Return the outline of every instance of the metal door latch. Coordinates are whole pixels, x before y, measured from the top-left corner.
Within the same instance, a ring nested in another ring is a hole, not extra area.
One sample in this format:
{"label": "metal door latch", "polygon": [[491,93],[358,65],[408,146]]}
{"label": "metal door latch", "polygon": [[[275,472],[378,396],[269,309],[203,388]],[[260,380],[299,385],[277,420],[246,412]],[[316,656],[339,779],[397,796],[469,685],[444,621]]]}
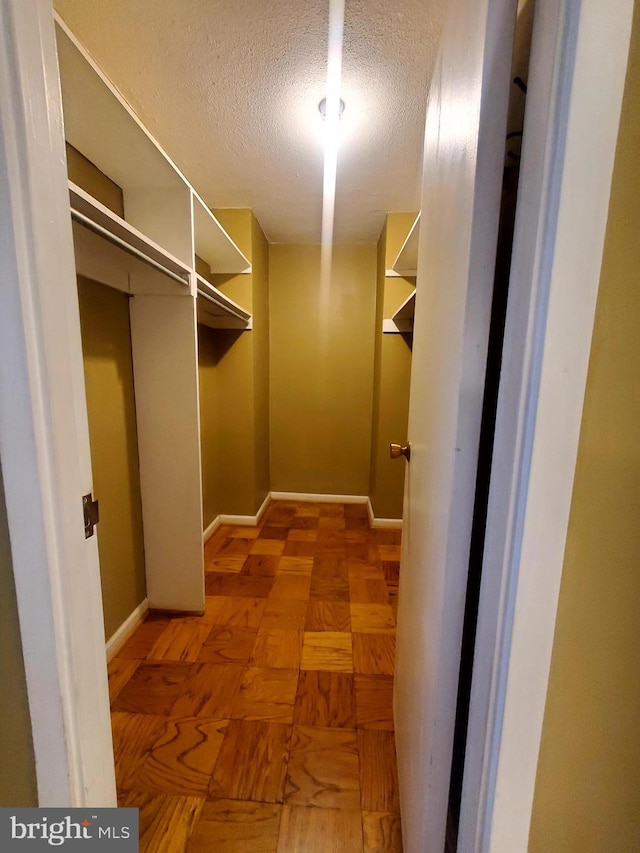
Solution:
{"label": "metal door latch", "polygon": [[409,462],[411,454],[411,446],[408,442],[405,446],[395,443],[390,443],[390,456],[392,459],[404,456]]}
{"label": "metal door latch", "polygon": [[92,492],[82,497],[84,515],[85,539],[87,539],[94,535],[94,527],[99,521],[99,501],[93,499]]}

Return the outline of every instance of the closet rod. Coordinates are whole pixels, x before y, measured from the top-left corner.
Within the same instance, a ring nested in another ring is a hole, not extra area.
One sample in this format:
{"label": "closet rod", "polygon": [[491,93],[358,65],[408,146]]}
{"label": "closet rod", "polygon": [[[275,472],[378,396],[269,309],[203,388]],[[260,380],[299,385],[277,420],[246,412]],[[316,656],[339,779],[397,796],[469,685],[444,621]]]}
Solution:
{"label": "closet rod", "polygon": [[198,289],[198,295],[209,301],[218,307],[224,310],[226,314],[231,314],[243,322],[248,323],[249,319],[245,314],[241,314],[232,309],[227,303],[221,300],[217,300],[209,294],[203,290]]}
{"label": "closet rod", "polygon": [[71,214],[72,218],[85,227],[103,237],[125,251],[184,286],[188,286],[189,283],[188,278],[189,273],[185,271],[187,280],[180,275],[167,268],[127,242],[95,222],[89,217],[71,207]]}

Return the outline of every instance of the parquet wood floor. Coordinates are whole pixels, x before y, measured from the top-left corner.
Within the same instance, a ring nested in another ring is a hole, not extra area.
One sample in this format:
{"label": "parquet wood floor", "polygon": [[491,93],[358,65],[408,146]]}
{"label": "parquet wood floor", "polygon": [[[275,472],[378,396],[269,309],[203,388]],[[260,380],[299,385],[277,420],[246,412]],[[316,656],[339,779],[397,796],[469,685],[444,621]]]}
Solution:
{"label": "parquet wood floor", "polygon": [[141,851],[160,853],[402,853],[392,706],[392,698],[401,531],[370,529],[365,506],[272,501],[259,527],[221,525],[205,546],[206,610],[202,618],[151,614],[109,665],[115,762],[120,804],[140,807]]}

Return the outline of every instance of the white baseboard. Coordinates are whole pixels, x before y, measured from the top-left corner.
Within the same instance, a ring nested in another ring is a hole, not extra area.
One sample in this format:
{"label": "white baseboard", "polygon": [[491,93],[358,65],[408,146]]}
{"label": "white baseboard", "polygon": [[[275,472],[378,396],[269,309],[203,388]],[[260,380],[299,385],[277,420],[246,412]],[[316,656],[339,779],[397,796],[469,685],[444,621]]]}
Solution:
{"label": "white baseboard", "polygon": [[221,524],[252,526],[257,526],[258,522],[258,516],[241,515],[225,514],[221,514],[218,518]]}
{"label": "white baseboard", "polygon": [[370,498],[367,497],[367,505],[370,524],[372,528],[377,529],[388,528],[397,529],[401,529],[403,525],[402,519],[376,518],[374,515]]}
{"label": "white baseboard", "polygon": [[368,510],[369,520],[372,528],[390,528],[397,529],[402,528],[402,519],[375,518],[369,496],[347,495],[336,495],[303,493],[283,492],[271,492],[271,498],[274,500],[285,500],[303,502],[326,503],[338,503],[365,504]]}
{"label": "white baseboard", "polygon": [[367,505],[370,524],[372,528],[388,528],[397,529],[402,528],[402,519],[375,518],[369,496],[349,495],[338,495],[288,492],[269,492],[255,516],[243,515],[222,514],[216,517],[203,533],[203,541],[206,543],[220,525],[225,524],[253,526],[258,525],[271,500],[282,500],[302,502],[325,503],[361,504]]}
{"label": "white baseboard", "polygon": [[403,525],[403,519],[374,518],[370,523],[372,528],[377,529],[389,528],[390,529],[402,529]]}
{"label": "white baseboard", "polygon": [[271,499],[271,493],[268,493],[258,511],[254,516],[246,515],[220,514],[203,532],[203,541],[206,542],[221,524],[230,524],[252,526],[256,526],[260,523],[261,519],[267,508]]}
{"label": "white baseboard", "polygon": [[203,543],[206,543],[212,536],[216,529],[220,526],[221,522],[221,517],[217,516],[205,529],[203,532]]}
{"label": "white baseboard", "polygon": [[107,661],[110,661],[124,645],[139,625],[143,620],[149,608],[149,602],[146,597],[141,603],[130,615],[109,639],[106,644],[106,651]]}
{"label": "white baseboard", "polygon": [[256,524],[260,523],[261,519],[268,507],[271,500],[271,493],[269,492],[266,496],[263,502],[256,515]]}
{"label": "white baseboard", "polygon": [[365,504],[369,501],[368,496],[318,494],[283,492],[271,492],[271,498],[274,500],[284,500],[304,502],[325,503],[342,503]]}

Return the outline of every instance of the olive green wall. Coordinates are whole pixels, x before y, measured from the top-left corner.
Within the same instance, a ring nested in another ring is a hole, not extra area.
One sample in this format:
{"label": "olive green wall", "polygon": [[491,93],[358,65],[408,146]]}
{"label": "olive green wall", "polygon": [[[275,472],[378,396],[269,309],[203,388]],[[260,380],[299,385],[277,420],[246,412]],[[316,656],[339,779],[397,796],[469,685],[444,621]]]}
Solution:
{"label": "olive green wall", "polygon": [[257,510],[263,502],[270,490],[270,417],[269,406],[270,384],[269,358],[270,344],[269,291],[269,245],[256,217],[252,215],[252,264],[254,328],[252,333],[254,348],[254,409],[255,423],[255,506]]}
{"label": "olive green wall", "polygon": [[83,278],[78,278],[78,288],[94,492],[100,503],[100,523],[97,527],[106,638],[110,638],[146,596],[142,519],[128,296],[118,291]]}
{"label": "olive green wall", "polygon": [[[385,256],[385,268],[390,269],[405,241],[417,215],[417,211],[413,212],[391,212],[387,214],[385,226],[386,233]],[[409,280],[412,285],[414,280]]]}
{"label": "olive green wall", "polygon": [[[268,245],[257,220],[249,209],[237,210],[215,210],[215,214],[239,247],[252,262],[252,273],[233,276],[206,275],[213,284],[253,314],[253,331],[216,330],[199,325],[199,362],[203,483],[203,515],[205,529],[220,514],[255,515],[269,492],[269,379],[268,366],[269,330]],[[199,266],[201,274],[207,272]]]}
{"label": "olive green wall", "polygon": [[2,474],[0,469],[0,682],[3,686],[0,704],[0,807],[28,807],[38,805],[33,745],[16,597]]}
{"label": "olive green wall", "polygon": [[216,390],[216,368],[217,357],[215,331],[198,323],[198,366],[199,378],[200,424],[203,516],[204,529],[223,511],[223,502],[218,480],[218,458],[219,452],[217,432],[217,419],[218,406]]}
{"label": "olive green wall", "polygon": [[636,1],[632,43],[615,165],[604,255],[581,432],[535,794],[529,848],[534,853],[631,853],[640,849],[640,681],[638,659],[640,648],[640,330],[640,241],[637,236],[640,211],[640,4]]}
{"label": "olive green wall", "polygon": [[375,322],[374,377],[371,436],[371,451],[369,485],[368,493],[373,508],[376,501],[378,478],[378,461],[380,442],[380,405],[381,399],[380,376],[381,371],[383,338],[382,327],[384,312],[384,301],[386,254],[386,241],[387,223],[386,219],[377,244],[376,262],[377,266],[376,306]]}
{"label": "olive green wall", "polygon": [[121,188],[109,178],[81,153],[67,142],[66,144],[67,169],[70,180],[76,184],[118,215],[124,218],[124,209],[123,194]]}
{"label": "olive green wall", "polygon": [[403,459],[391,460],[389,453],[390,442],[405,443],[407,438],[412,335],[382,333],[382,320],[390,318],[412,292],[415,280],[385,276],[385,269],[390,268],[402,245],[415,219],[416,213],[394,213],[388,213],[378,244],[378,268],[377,309],[375,325],[376,345],[372,434],[372,448],[369,493],[375,518],[401,519],[403,510],[404,480],[406,466]]}
{"label": "olive green wall", "polygon": [[270,301],[271,347],[270,361],[271,487],[274,491],[327,494],[367,495],[369,490],[376,302],[376,245],[334,246],[330,281],[322,285],[320,274],[320,246],[270,245]]}

